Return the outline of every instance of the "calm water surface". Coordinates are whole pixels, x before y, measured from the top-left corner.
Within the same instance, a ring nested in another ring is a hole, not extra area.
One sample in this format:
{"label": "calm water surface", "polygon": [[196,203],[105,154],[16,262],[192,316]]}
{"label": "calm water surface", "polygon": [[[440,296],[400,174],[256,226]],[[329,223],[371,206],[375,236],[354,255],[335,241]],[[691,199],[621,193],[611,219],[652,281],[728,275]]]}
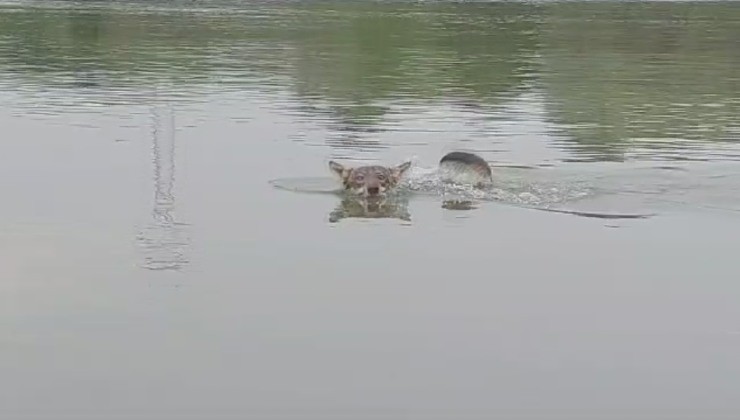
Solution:
{"label": "calm water surface", "polygon": [[[737,256],[740,210],[740,6],[734,2],[491,3],[316,1],[255,2],[221,1],[1,1],[0,10],[0,419],[25,419],[740,419],[740,264]],[[289,178],[298,189],[311,189],[313,179],[329,176],[328,159],[349,163],[414,161],[416,174],[433,169],[442,153],[453,150],[476,151],[494,166],[497,193],[462,209],[433,194],[414,196],[375,217],[332,194],[308,194],[276,188],[271,181]],[[604,219],[541,211],[531,207],[613,214],[645,214],[645,219]]]}

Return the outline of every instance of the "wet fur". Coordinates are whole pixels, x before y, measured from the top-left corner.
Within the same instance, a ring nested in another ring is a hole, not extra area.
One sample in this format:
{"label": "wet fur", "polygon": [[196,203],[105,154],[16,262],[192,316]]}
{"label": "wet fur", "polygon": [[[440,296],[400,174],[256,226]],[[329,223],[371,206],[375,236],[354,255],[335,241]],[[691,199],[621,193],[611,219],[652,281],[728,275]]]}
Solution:
{"label": "wet fur", "polygon": [[479,187],[484,187],[492,184],[492,172],[490,167],[486,161],[479,156],[471,153],[463,152],[451,152],[442,157],[439,163],[440,175],[443,181],[464,184],[469,183]]}
{"label": "wet fur", "polygon": [[386,167],[378,165],[371,165],[352,168],[348,168],[334,161],[330,161],[329,164],[331,170],[339,176],[346,191],[367,197],[370,196],[381,196],[397,186],[402,176],[411,166],[411,162],[406,162],[394,167]]}
{"label": "wet fur", "polygon": [[[377,165],[370,165],[353,168],[346,167],[334,161],[330,161],[329,166],[332,171],[339,176],[345,190],[354,194],[366,197],[382,196],[397,186],[404,173],[410,168],[411,162],[406,162],[394,167],[388,167]],[[471,184],[478,187],[489,186],[492,182],[492,175],[490,167],[486,161],[475,154],[464,152],[451,152],[442,157],[439,163],[440,174],[442,181],[465,184]]]}

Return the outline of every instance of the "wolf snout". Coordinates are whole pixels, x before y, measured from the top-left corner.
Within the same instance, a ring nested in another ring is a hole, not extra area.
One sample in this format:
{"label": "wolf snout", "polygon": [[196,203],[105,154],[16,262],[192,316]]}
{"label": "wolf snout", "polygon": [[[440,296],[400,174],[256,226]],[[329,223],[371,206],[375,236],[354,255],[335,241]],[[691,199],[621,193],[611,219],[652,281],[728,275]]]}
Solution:
{"label": "wolf snout", "polygon": [[367,187],[367,193],[370,195],[378,195],[380,191],[380,188],[376,186],[371,186]]}

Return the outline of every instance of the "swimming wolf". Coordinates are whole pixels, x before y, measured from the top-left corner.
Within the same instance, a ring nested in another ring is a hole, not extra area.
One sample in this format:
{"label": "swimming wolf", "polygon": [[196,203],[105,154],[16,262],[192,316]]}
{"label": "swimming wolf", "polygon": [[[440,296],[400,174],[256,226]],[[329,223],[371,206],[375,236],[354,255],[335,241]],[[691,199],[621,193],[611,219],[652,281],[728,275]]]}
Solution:
{"label": "swimming wolf", "polygon": [[[339,176],[345,190],[353,194],[366,197],[378,197],[383,196],[397,186],[403,175],[411,166],[411,162],[405,162],[397,166],[388,167],[379,165],[371,165],[348,168],[334,161],[330,161],[329,166],[333,173]],[[443,156],[439,162],[439,173],[441,181],[464,184],[471,184],[478,187],[484,187],[492,184],[492,175],[490,167],[486,161],[477,155],[466,152],[452,152]]]}

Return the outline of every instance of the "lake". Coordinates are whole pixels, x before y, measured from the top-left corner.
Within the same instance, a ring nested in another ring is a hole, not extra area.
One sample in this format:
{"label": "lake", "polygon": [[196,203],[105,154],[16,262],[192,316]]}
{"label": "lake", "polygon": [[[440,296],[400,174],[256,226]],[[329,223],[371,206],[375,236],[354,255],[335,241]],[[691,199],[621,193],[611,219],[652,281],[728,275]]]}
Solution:
{"label": "lake", "polygon": [[[740,227],[740,7],[737,2],[695,2],[197,1],[0,1],[0,419],[48,419],[569,419],[740,419],[740,291],[737,246]],[[418,194],[376,213],[315,186],[332,183],[329,159],[351,165],[413,161],[411,178],[433,171],[442,155],[454,149],[475,152],[491,163],[495,193],[450,201],[445,194]]]}

